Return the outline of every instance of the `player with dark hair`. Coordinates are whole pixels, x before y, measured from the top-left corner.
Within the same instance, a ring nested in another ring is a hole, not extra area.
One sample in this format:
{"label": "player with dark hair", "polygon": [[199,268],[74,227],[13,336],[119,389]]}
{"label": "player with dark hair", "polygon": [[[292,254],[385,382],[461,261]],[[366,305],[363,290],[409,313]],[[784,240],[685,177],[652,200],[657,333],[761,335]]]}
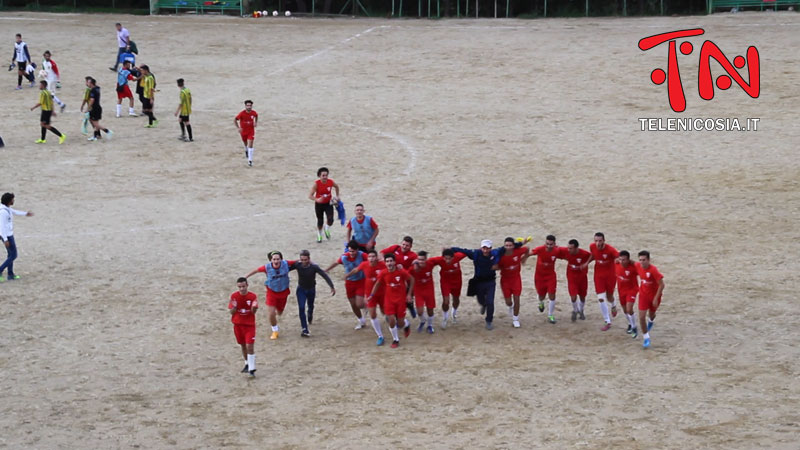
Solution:
{"label": "player with dark hair", "polygon": [[350,219],[347,224],[348,233],[347,238],[348,242],[352,239],[356,240],[359,244],[362,251],[367,251],[374,248],[376,239],[379,233],[379,229],[378,225],[372,217],[365,214],[365,209],[363,204],[359,203],[355,205],[355,216]]}
{"label": "player with dark hair", "polygon": [[[390,253],[395,255],[395,261],[400,267],[407,271],[411,269],[413,261],[417,259],[417,254],[411,250],[413,243],[413,238],[410,236],[404,236],[400,244],[392,245],[380,251],[381,254],[385,255]],[[412,302],[409,302],[407,306],[412,318],[417,318],[417,312]]]}
{"label": "player with dark hair", "polygon": [[354,241],[350,241],[346,252],[330,265],[325,271],[328,272],[340,264],[344,266],[345,270],[345,280],[346,294],[352,310],[359,323],[355,326],[356,331],[360,329],[367,323],[361,311],[365,306],[364,298],[365,294],[364,290],[365,285],[363,272],[354,271],[360,264],[367,260],[366,254],[360,251],[358,243]]}
{"label": "player with dark hair", "polygon": [[[649,333],[653,326],[656,315],[656,311],[660,306],[665,285],[663,280],[663,276],[657,268],[650,263],[650,252],[643,250],[638,253],[639,261],[635,264],[640,282],[638,301],[639,299],[639,324],[643,332],[643,347],[647,349],[650,345],[650,338]],[[649,321],[646,320],[649,312]]]}
{"label": "player with dark hair", "polygon": [[409,272],[414,278],[414,293],[415,307],[419,314],[420,322],[417,332],[421,332],[427,325],[427,331],[430,335],[434,333],[433,320],[434,322],[435,296],[435,290],[433,280],[433,270],[435,263],[428,260],[428,253],[425,251],[420,251],[415,259]]}
{"label": "player with dark hair", "polygon": [[240,134],[243,143],[245,147],[245,155],[248,161],[248,166],[252,167],[253,158],[255,130],[258,120],[258,113],[252,109],[253,104],[253,100],[245,100],[244,102],[245,108],[234,119],[234,124]]}
{"label": "player with dark hair", "polygon": [[[288,261],[289,270],[296,270],[298,275],[298,282],[296,292],[300,320],[302,329],[301,333],[301,337],[311,337],[307,326],[312,323],[313,319],[314,304],[316,296],[316,276],[320,275],[331,288],[331,295],[334,296],[336,292],[334,285],[328,274],[324,271],[316,264],[311,262],[309,250],[302,250],[299,254],[299,261]],[[306,314],[306,305],[308,305],[308,309]]]}
{"label": "player with dark hair", "polygon": [[[328,167],[320,167],[317,172],[317,179],[311,189],[309,195],[309,199],[315,202],[315,213],[317,221],[317,242],[322,243],[323,225],[326,239],[331,239],[330,228],[334,220],[334,206],[338,201],[340,193],[339,186],[332,179],[328,178],[329,172]],[[335,195],[332,193],[335,189]]]}
{"label": "player with dark hair", "polygon": [[619,252],[619,256],[617,262],[615,262],[615,271],[620,302],[629,323],[628,328],[626,332],[636,338],[638,334],[635,312],[634,307],[639,288],[638,283],[638,273],[634,263],[630,259],[630,253],[625,250]]}
{"label": "player with dark hair", "polygon": [[[377,251],[373,249],[367,252],[367,261],[362,262],[359,266],[347,273],[346,277],[354,276],[358,272],[362,272],[364,276],[365,289],[365,293],[371,293],[378,278],[382,272],[386,270],[385,262],[379,260]],[[384,301],[384,286],[376,291],[374,295],[370,296],[367,302],[367,307],[370,317],[372,325],[378,337],[376,345],[381,346],[384,342],[384,337],[382,332],[380,320],[377,319],[376,307],[380,307],[385,316]]]}
{"label": "player with dark hair", "polygon": [[568,287],[568,291],[571,299],[573,310],[571,316],[572,323],[576,321],[579,316],[581,320],[585,320],[584,308],[588,289],[588,268],[585,264],[592,255],[587,251],[579,248],[579,243],[576,239],[572,239],[568,242],[568,246],[562,253],[562,259],[567,260],[566,276]]}
{"label": "player with dark hair", "polygon": [[134,100],[133,95],[129,87],[128,82],[130,80],[136,80],[136,79],[131,70],[131,63],[127,61],[124,61],[117,74],[117,80],[116,89],[117,95],[116,116],[117,118],[121,117],[121,105],[123,99],[128,98],[129,100],[129,116],[137,117],[137,115],[134,110]]}
{"label": "player with dark hair", "polygon": [[504,241],[504,249],[500,256],[497,266],[501,273],[500,282],[501,290],[509,310],[509,315],[512,319],[512,326],[516,328],[520,327],[519,317],[520,309],[520,298],[522,290],[521,268],[530,255],[528,247],[523,246],[526,240],[521,241],[520,245],[516,245],[515,239],[511,237],[507,237]]}
{"label": "player with dark hair", "polygon": [[179,104],[174,116],[179,117],[179,123],[181,130],[181,137],[179,138],[185,142],[193,142],[192,128],[190,122],[190,118],[192,103],[192,98],[190,90],[185,85],[184,78],[179,78],[177,81],[177,85],[180,89],[179,98]]}
{"label": "player with dark hair", "polygon": [[[16,65],[18,73],[18,84],[15,89],[19,90],[22,89],[22,81],[23,77],[26,77],[26,73],[27,65],[32,63],[27,45],[22,39],[22,34],[16,33],[15,40],[14,51],[9,69],[10,72]],[[32,80],[30,87],[33,87],[35,84]]]}
{"label": "player with dark hair", "polygon": [[[460,261],[467,256],[463,253],[455,253],[452,249],[444,248],[441,256],[429,258],[429,261],[434,264],[440,266],[440,289],[442,296],[442,307],[443,313],[442,328],[446,328],[449,318],[452,317],[454,324],[457,320],[457,311],[460,304],[460,298],[462,286],[462,273],[460,265]],[[452,298],[452,315],[450,309],[450,302]]]}
{"label": "player with dark hair", "polygon": [[13,233],[13,215],[29,217],[35,215],[30,211],[21,211],[12,208],[16,196],[12,193],[6,192],[0,198],[0,239],[5,247],[7,252],[7,257],[0,267],[0,282],[6,281],[2,278],[2,274],[7,268],[7,280],[16,280],[21,277],[15,274],[13,268],[14,262],[17,257],[17,249]]}
{"label": "player with dark hair", "polygon": [[154,115],[153,111],[155,98],[156,84],[154,75],[151,73],[148,65],[142,65],[140,68],[142,81],[141,86],[143,91],[142,94],[142,111],[148,118],[148,125],[144,126],[147,128],[154,128],[158,125],[158,121]]}
{"label": "player with dark hair", "polygon": [[60,112],[65,112],[66,104],[59,99],[55,94],[57,88],[60,88],[60,73],[57,64],[52,58],[52,53],[48,50],[43,53],[42,69],[44,77],[48,84],[47,88],[53,95],[53,99],[60,108]]}
{"label": "player with dark hair", "polygon": [[[590,246],[589,250],[592,255],[590,259],[586,264],[587,268],[589,262],[594,261],[594,282],[598,300],[605,323],[601,330],[606,331],[611,328],[611,317],[617,316],[617,311],[614,296],[614,291],[616,284],[616,275],[614,269],[615,260],[619,256],[619,252],[613,247],[605,243],[605,236],[601,231],[594,234],[594,241]],[[609,303],[611,308],[611,315],[609,315]]]}
{"label": "player with dark hair", "polygon": [[111,138],[114,133],[110,130],[99,125],[102,118],[102,108],[100,104],[101,95],[99,86],[97,86],[95,78],[87,77],[86,85],[90,88],[88,104],[89,114],[89,120],[94,130],[94,135],[87,139],[90,141],[95,141],[101,138],[101,131],[106,133],[107,138]]}
{"label": "player with dark hair", "polygon": [[392,253],[384,254],[384,262],[387,268],[378,277],[369,296],[371,300],[379,290],[385,289],[384,300],[384,310],[390,329],[393,339],[391,348],[397,348],[399,345],[398,323],[402,319],[404,323],[404,334],[407,339],[410,333],[410,324],[405,317],[406,304],[410,303],[413,295],[414,283],[414,277],[397,265],[395,257]]}
{"label": "player with dark hair", "polygon": [[31,108],[31,112],[38,107],[41,107],[40,125],[41,127],[41,138],[34,142],[38,144],[44,144],[46,141],[46,133],[48,129],[57,136],[59,137],[59,144],[63,144],[64,140],[66,139],[66,135],[63,134],[50,124],[52,116],[56,114],[53,110],[53,94],[47,88],[48,82],[44,80],[40,80],[40,89],[39,102],[32,107]]}
{"label": "player with dark hair", "polygon": [[539,300],[539,311],[544,312],[544,301],[545,297],[549,297],[548,310],[548,322],[555,325],[556,321],[554,316],[556,297],[557,279],[555,269],[555,263],[562,255],[562,251],[556,247],[556,237],[553,235],[547,235],[545,241],[545,245],[539,246],[531,250],[530,255],[537,255],[537,262],[534,275],[534,282]]}
{"label": "player with dark hair", "polygon": [[248,291],[248,282],[246,277],[241,277],[237,279],[237,291],[231,294],[228,307],[233,325],[234,332],[237,342],[241,347],[242,353],[246,363],[241,372],[248,373],[251,377],[255,376],[256,367],[255,363],[254,346],[256,334],[256,327],[255,314],[258,308],[257,294]]}
{"label": "player with dark hair", "polygon": [[273,251],[268,254],[269,263],[251,271],[244,277],[247,278],[258,272],[266,273],[266,302],[268,309],[269,318],[272,329],[271,340],[278,339],[280,330],[278,324],[277,316],[282,314],[285,308],[290,291],[289,270],[289,266],[288,262],[284,260],[281,252],[277,251]]}

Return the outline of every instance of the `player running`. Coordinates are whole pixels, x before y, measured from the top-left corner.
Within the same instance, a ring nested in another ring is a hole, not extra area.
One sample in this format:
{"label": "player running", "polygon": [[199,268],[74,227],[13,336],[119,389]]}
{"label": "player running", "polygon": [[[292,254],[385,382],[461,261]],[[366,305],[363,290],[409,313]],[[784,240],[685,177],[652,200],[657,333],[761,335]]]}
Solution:
{"label": "player running", "polygon": [[[650,263],[650,252],[643,250],[638,253],[639,261],[636,265],[638,276],[640,280],[639,295],[639,324],[643,332],[643,348],[648,348],[650,345],[650,337],[649,333],[653,326],[656,315],[656,311],[660,305],[665,284],[663,280],[663,276],[655,266]],[[650,320],[646,321],[648,313]]]}
{"label": "player running", "polygon": [[[316,275],[320,275],[324,279],[331,289],[331,296],[335,296],[336,291],[332,281],[326,272],[321,269],[317,264],[311,262],[310,257],[310,252],[307,250],[302,250],[299,254],[299,261],[288,261],[289,270],[296,270],[298,274],[298,282],[296,294],[299,312],[299,317],[302,329],[301,333],[301,337],[310,337],[308,326],[313,320],[314,303],[316,295]],[[308,311],[306,315],[306,305],[308,305]]]}
{"label": "player running", "polygon": [[433,269],[436,264],[427,258],[428,254],[426,251],[420,251],[417,255],[417,259],[413,261],[412,266],[409,272],[414,278],[414,296],[416,309],[419,313],[420,323],[417,332],[421,332],[427,325],[427,331],[430,335],[434,333],[433,320],[434,322],[435,296],[435,290],[433,280]]}
{"label": "player running", "polygon": [[128,115],[133,117],[137,116],[134,109],[134,100],[133,95],[128,84],[128,80],[136,80],[136,79],[131,70],[131,63],[127,61],[124,61],[117,74],[117,80],[116,89],[117,95],[116,116],[117,118],[121,117],[122,100],[126,98],[129,99],[129,111]]}
{"label": "player running", "polygon": [[600,308],[604,318],[605,324],[601,329],[606,332],[611,326],[611,317],[609,314],[609,302],[611,307],[611,315],[616,318],[617,312],[614,296],[614,290],[616,283],[616,276],[614,270],[614,263],[619,254],[615,248],[605,243],[605,238],[603,232],[597,232],[594,236],[594,241],[590,246],[591,258],[586,264],[587,268],[589,262],[595,261],[594,272],[594,282]]}
{"label": "player running", "polygon": [[[460,265],[460,261],[467,256],[463,253],[456,253],[451,249],[447,248],[442,250],[442,256],[429,258],[429,261],[435,265],[440,266],[440,288],[443,300],[442,301],[443,318],[441,325],[443,329],[447,327],[449,318],[452,317],[453,323],[457,322],[457,311],[460,304],[460,298],[462,286],[462,273]],[[451,316],[450,308],[451,298],[453,307]]]}
{"label": "player running", "polygon": [[[404,236],[400,244],[392,245],[380,251],[380,253],[384,255],[391,253],[395,255],[395,262],[407,271],[411,269],[413,261],[417,259],[417,254],[411,250],[413,243],[413,238],[410,236]],[[417,312],[412,301],[407,306],[412,318],[417,318]]]}
{"label": "player running", "polygon": [[[377,251],[372,249],[367,252],[367,260],[358,265],[357,267],[346,274],[346,278],[355,275],[359,272],[363,272],[364,280],[365,293],[371,293],[377,280],[381,273],[386,270],[385,262],[379,260]],[[384,338],[380,321],[377,317],[376,307],[380,307],[382,313],[385,315],[384,302],[384,294],[385,286],[383,286],[370,296],[367,302],[367,306],[373,328],[378,336],[376,345],[380,346],[384,344]]]}
{"label": "player running", "polygon": [[50,50],[44,52],[43,56],[42,69],[44,72],[44,77],[47,82],[47,88],[53,95],[53,100],[59,105],[61,114],[63,113],[67,105],[61,101],[55,94],[57,87],[60,87],[60,74],[56,62],[52,60]]}
{"label": "player running", "polygon": [[228,307],[233,325],[234,332],[237,342],[241,347],[242,353],[246,363],[241,373],[249,373],[250,377],[254,377],[256,370],[254,350],[254,345],[256,333],[256,327],[255,314],[258,308],[257,294],[248,291],[248,283],[246,277],[241,277],[237,279],[237,285],[238,291],[231,294]]}
{"label": "player running", "polygon": [[63,134],[50,124],[51,120],[51,117],[55,115],[55,111],[53,111],[53,95],[47,88],[47,81],[41,79],[40,84],[39,102],[32,107],[31,108],[31,112],[38,107],[41,107],[40,123],[41,131],[41,138],[35,141],[35,143],[40,144],[46,143],[46,133],[48,129],[59,138],[59,144],[63,144],[67,136]]}
{"label": "player running", "polygon": [[359,321],[354,330],[360,330],[367,323],[361,311],[365,306],[364,298],[365,294],[364,272],[357,272],[351,275],[349,274],[363,262],[367,260],[366,254],[360,251],[358,247],[358,243],[351,240],[348,244],[348,250],[325,270],[327,273],[341,263],[345,269],[345,280],[346,294],[352,310]]}
{"label": "player running", "polygon": [[190,90],[185,85],[184,79],[180,77],[177,81],[177,85],[180,90],[179,97],[179,104],[177,110],[176,108],[175,116],[179,118],[179,123],[181,130],[181,136],[179,139],[185,142],[193,142],[193,136],[190,122],[190,118],[192,103],[192,98]]}
{"label": "player running", "polygon": [[248,166],[252,168],[254,146],[255,128],[257,127],[258,113],[252,109],[253,104],[253,100],[245,100],[244,102],[245,108],[234,119],[234,124],[239,132],[243,143],[245,147],[245,155],[248,161]]}
{"label": "player running", "polygon": [[376,244],[375,241],[379,233],[379,229],[378,225],[372,217],[365,214],[365,209],[363,204],[359,203],[355,205],[355,216],[350,219],[347,224],[348,233],[347,238],[348,242],[352,239],[356,240],[359,244],[362,251],[367,251],[373,249]]}
{"label": "player running", "polygon": [[378,291],[385,287],[384,302],[384,310],[390,329],[393,339],[391,348],[397,348],[399,345],[398,323],[402,318],[404,325],[404,335],[407,339],[410,333],[410,324],[405,317],[406,304],[411,302],[414,286],[414,277],[396,264],[396,260],[394,254],[389,253],[384,255],[384,262],[386,266],[386,270],[381,272],[378,277],[369,296],[370,300],[374,297]]}
{"label": "player running", "polygon": [[557,279],[555,269],[555,261],[563,256],[563,251],[556,247],[556,237],[553,235],[547,235],[545,241],[545,245],[539,246],[531,250],[530,255],[537,255],[537,262],[534,275],[534,282],[539,300],[539,311],[544,312],[544,301],[545,297],[549,297],[547,321],[552,324],[557,323],[554,316],[556,297]]}
{"label": "player running", "polygon": [[[320,167],[317,172],[318,178],[312,186],[308,198],[315,202],[315,213],[317,221],[317,243],[322,243],[323,223],[326,240],[331,238],[330,228],[334,220],[334,206],[337,202],[340,194],[339,187],[332,179],[328,178],[329,174],[329,170],[325,167]],[[332,193],[335,189],[335,195]]]}
{"label": "player running", "polygon": [[281,252],[277,251],[273,251],[268,254],[269,263],[251,271],[244,278],[248,278],[257,272],[266,273],[266,302],[268,309],[269,319],[272,329],[270,339],[274,340],[278,339],[280,330],[278,324],[277,316],[282,314],[285,308],[290,291],[289,268],[288,262],[284,260]]}
{"label": "player running", "polygon": [[515,329],[520,327],[519,317],[520,305],[520,296],[522,291],[521,268],[530,255],[529,248],[522,245],[530,240],[521,241],[520,245],[516,245],[515,239],[511,237],[507,237],[504,242],[504,250],[501,255],[497,265],[501,275],[500,282],[501,288],[506,304],[509,309],[509,314],[512,318],[512,325]]}
{"label": "player running", "polygon": [[584,265],[591,258],[591,253],[579,247],[579,242],[575,239],[571,239],[568,243],[568,247],[563,250],[561,259],[567,260],[566,276],[568,287],[568,291],[571,299],[573,310],[570,321],[575,322],[579,316],[581,320],[585,320],[584,308],[588,289],[588,266]]}
{"label": "player running", "polygon": [[638,274],[637,269],[634,264],[630,259],[630,253],[625,250],[619,252],[618,260],[615,264],[615,273],[617,281],[620,303],[627,318],[629,323],[628,328],[626,332],[634,338],[638,336],[636,317],[634,311],[634,305],[639,288],[638,283]]}

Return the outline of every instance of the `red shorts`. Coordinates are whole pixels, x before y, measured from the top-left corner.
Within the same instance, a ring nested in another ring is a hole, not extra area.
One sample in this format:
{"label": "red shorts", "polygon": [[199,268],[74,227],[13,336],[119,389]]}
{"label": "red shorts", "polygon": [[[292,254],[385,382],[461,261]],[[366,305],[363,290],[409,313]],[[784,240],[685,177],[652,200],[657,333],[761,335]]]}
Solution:
{"label": "red shorts", "polygon": [[522,289],[522,285],[521,276],[518,274],[513,276],[507,277],[501,277],[500,282],[502,293],[504,298],[509,298],[513,295],[520,296]]}
{"label": "red shorts", "polygon": [[436,307],[435,299],[435,295],[432,289],[428,292],[414,292],[415,300],[415,305],[418,310],[422,308],[423,306],[429,309],[432,309]]}
{"label": "red shorts", "polygon": [[588,273],[577,271],[568,271],[567,273],[568,291],[570,296],[573,297],[577,296],[582,298],[586,297],[588,289]]}
{"label": "red shorts", "polygon": [[539,296],[543,297],[547,294],[555,294],[556,290],[557,282],[557,278],[554,276],[553,276],[542,279],[534,277],[534,282],[536,291]]}
{"label": "red shorts", "polygon": [[404,300],[402,301],[384,301],[384,314],[388,316],[389,315],[395,315],[398,320],[404,319],[405,317],[407,305]]}
{"label": "red shorts", "polygon": [[619,294],[620,302],[623,306],[627,303],[635,303],[638,291],[634,289],[635,290],[619,290]]}
{"label": "red shorts", "polygon": [[123,88],[122,92],[117,91],[117,95],[118,99],[129,98],[133,98],[132,92],[131,91],[128,85],[127,84],[123,86]]}
{"label": "red shorts", "polygon": [[254,128],[252,129],[242,129],[241,134],[242,141],[245,143],[250,140],[254,140],[255,132]]}
{"label": "red shorts", "polygon": [[359,296],[363,297],[365,293],[365,279],[355,281],[345,280],[346,293],[347,299]]}
{"label": "red shorts", "polygon": [[[660,300],[658,306],[654,307],[653,303],[655,299],[655,295],[653,294],[643,292],[639,291],[639,305],[638,307],[639,311],[656,311],[662,302]],[[662,299],[663,302],[663,296]]]}
{"label": "red shorts", "polygon": [[287,299],[290,293],[290,288],[280,292],[275,292],[267,288],[266,302],[267,306],[272,306],[276,308],[279,314],[283,312],[287,303]]}
{"label": "red shorts", "polygon": [[238,344],[242,345],[249,344],[253,344],[255,340],[256,332],[256,327],[253,325],[247,325],[233,324],[234,334],[236,338]]}
{"label": "red shorts", "polygon": [[451,295],[454,297],[460,297],[461,293],[462,285],[461,279],[456,282],[449,282],[445,280],[440,279],[440,285],[442,296],[445,297]]}
{"label": "red shorts", "polygon": [[384,307],[384,296],[382,292],[378,292],[380,293],[377,293],[367,301],[367,307],[370,308],[374,308],[379,305],[382,311]]}
{"label": "red shorts", "polygon": [[614,291],[616,286],[616,274],[612,271],[611,273],[606,275],[595,273],[594,278],[595,290],[598,295],[606,292],[608,296],[613,296]]}

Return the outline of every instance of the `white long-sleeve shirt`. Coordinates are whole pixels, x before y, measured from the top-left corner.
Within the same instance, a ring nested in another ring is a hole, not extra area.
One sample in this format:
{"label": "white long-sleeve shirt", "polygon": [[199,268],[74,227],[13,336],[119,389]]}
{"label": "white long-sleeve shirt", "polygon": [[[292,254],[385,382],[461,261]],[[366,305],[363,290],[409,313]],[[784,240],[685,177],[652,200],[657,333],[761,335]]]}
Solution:
{"label": "white long-sleeve shirt", "polygon": [[27,215],[27,211],[19,211],[4,205],[0,205],[0,238],[2,238],[2,241],[6,241],[9,236],[13,236],[13,221],[12,219],[13,215],[20,215],[22,216]]}

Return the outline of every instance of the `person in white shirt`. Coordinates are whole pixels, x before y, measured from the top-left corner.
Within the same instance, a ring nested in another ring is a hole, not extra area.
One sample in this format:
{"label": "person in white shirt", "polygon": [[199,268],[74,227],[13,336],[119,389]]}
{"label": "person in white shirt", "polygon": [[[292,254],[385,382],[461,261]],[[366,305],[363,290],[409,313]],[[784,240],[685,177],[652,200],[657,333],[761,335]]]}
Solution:
{"label": "person in white shirt", "polygon": [[[9,67],[9,71],[13,69],[16,66],[18,70],[18,84],[16,88],[18,90],[22,89],[22,79],[25,75],[27,65],[31,63],[30,54],[26,43],[22,41],[22,35],[18,33],[16,37],[14,52],[11,66]],[[31,82],[31,87],[33,87],[35,83]]]}
{"label": "person in white shirt", "polygon": [[33,213],[29,211],[21,211],[11,208],[14,203],[14,193],[4,193],[0,199],[1,206],[0,207],[0,238],[7,251],[7,258],[0,267],[0,282],[3,282],[2,274],[7,268],[7,280],[14,280],[19,279],[19,276],[15,275],[13,271],[13,265],[14,261],[17,257],[17,250],[13,234],[13,215],[29,216],[33,216]]}
{"label": "person in white shirt", "polygon": [[116,23],[115,26],[116,26],[118,43],[118,52],[116,56],[115,63],[113,67],[109,67],[110,70],[116,72],[118,67],[120,63],[120,55],[126,52],[126,50],[130,45],[130,34],[128,30],[121,25],[121,23]]}
{"label": "person in white shirt", "polygon": [[63,113],[67,105],[56,96],[56,83],[60,80],[60,76],[56,62],[51,59],[51,54],[49,50],[44,52],[43,56],[42,69],[44,72],[44,78],[48,84],[47,88],[53,95],[54,102],[59,105],[61,113]]}

